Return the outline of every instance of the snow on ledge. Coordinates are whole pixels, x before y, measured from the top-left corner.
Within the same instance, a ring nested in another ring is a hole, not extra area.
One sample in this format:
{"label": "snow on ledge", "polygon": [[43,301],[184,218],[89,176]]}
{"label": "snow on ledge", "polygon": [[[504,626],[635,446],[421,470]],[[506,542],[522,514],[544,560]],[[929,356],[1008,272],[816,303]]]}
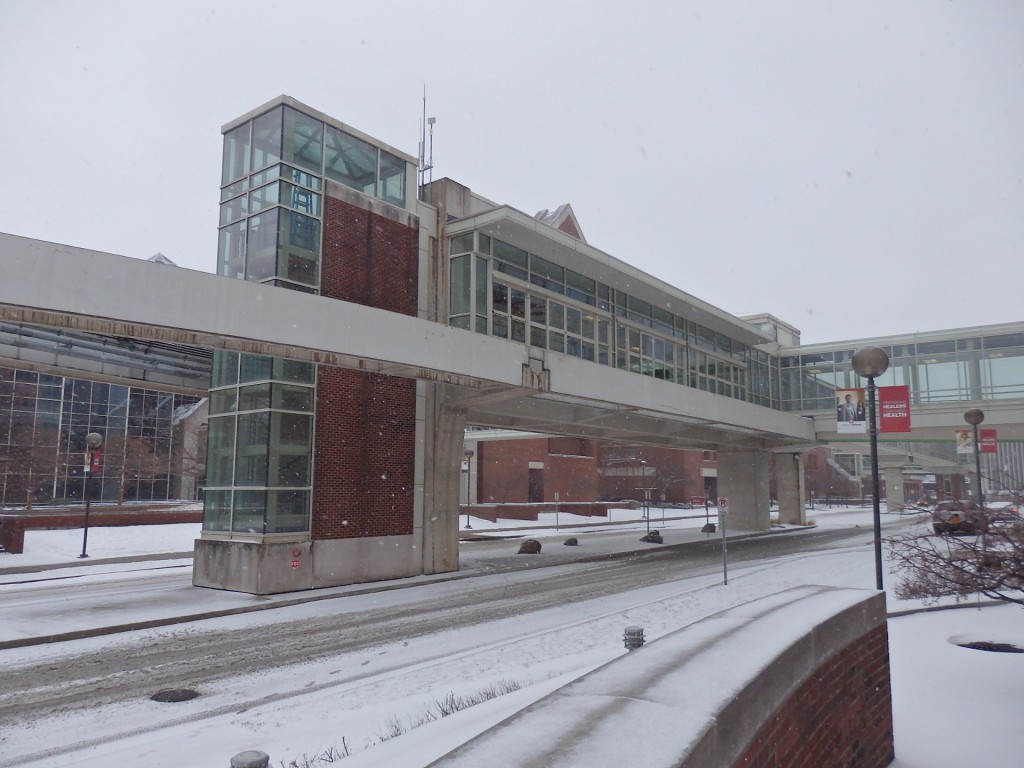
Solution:
{"label": "snow on ledge", "polygon": [[682,759],[697,749],[703,756],[712,749],[714,765],[731,766],[761,725],[784,700],[828,658],[886,620],[885,593],[805,585],[716,614],[628,653],[558,690],[439,759],[432,766],[456,767],[557,765],[561,768],[591,768],[595,765],[630,765],[641,754],[645,768],[683,765]]}

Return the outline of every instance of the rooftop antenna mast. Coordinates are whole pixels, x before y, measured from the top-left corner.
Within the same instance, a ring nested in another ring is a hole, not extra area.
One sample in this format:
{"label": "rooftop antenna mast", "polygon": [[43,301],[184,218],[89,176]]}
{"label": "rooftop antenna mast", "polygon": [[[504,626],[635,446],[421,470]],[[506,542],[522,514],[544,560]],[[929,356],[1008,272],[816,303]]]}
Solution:
{"label": "rooftop antenna mast", "polygon": [[[421,200],[424,186],[433,180],[433,127],[436,121],[435,117],[427,117],[426,100],[426,89],[424,85],[423,106],[421,124],[421,133],[419,145],[419,178],[420,196]],[[428,145],[428,131],[429,133],[429,148]]]}

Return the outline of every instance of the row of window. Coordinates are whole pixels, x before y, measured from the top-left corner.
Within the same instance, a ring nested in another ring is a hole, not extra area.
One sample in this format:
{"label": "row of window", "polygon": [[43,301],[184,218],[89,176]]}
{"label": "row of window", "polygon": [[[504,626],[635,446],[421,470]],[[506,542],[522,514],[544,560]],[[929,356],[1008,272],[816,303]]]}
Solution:
{"label": "row of window", "polygon": [[[946,340],[924,344],[908,344],[884,348],[891,355],[887,372],[875,380],[878,385],[909,385],[914,403],[1017,398],[1024,397],[1024,334],[1005,334],[985,337]],[[862,387],[864,382],[852,369],[852,349],[783,357],[780,375],[783,408],[787,410],[814,410],[835,407],[835,389]]]}
{"label": "row of window", "polygon": [[[494,255],[492,259],[471,252],[450,257],[450,324],[638,373],[735,398],[748,399],[747,355],[750,349],[687,321],[541,258],[480,233],[469,233],[452,238],[453,251],[472,247],[476,243]],[[697,347],[702,337],[709,349],[719,350],[717,356]],[[512,281],[528,282],[533,288]]]}
{"label": "row of window", "polygon": [[[450,238],[453,288],[452,294],[455,298],[454,284],[465,277],[455,274],[459,270],[466,270],[468,266],[458,266],[460,254],[478,253],[478,262],[490,263],[494,271],[584,304],[589,305],[635,324],[647,327],[664,336],[674,336],[712,353],[733,358],[737,363],[745,364],[751,351],[747,345],[677,315],[668,310],[596,281],[579,273],[480,232],[468,232]],[[452,315],[461,314],[454,306]]]}

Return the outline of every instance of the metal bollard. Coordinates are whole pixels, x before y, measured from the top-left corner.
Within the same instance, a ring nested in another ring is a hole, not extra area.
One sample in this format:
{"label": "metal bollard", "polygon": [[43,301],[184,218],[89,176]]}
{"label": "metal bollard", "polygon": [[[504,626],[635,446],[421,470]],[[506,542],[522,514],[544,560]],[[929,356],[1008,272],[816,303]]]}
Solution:
{"label": "metal bollard", "polygon": [[247,750],[232,757],[230,763],[230,768],[268,768],[270,758],[268,754],[257,750]]}
{"label": "metal bollard", "polygon": [[645,643],[644,636],[644,631],[642,627],[636,626],[625,627],[623,639],[625,647],[631,650],[641,647]]}

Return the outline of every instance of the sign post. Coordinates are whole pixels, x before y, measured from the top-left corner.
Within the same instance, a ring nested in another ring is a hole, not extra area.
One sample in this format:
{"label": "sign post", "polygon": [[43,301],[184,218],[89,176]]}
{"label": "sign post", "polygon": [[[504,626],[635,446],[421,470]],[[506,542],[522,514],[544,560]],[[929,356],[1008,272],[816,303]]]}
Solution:
{"label": "sign post", "polygon": [[727,497],[718,497],[717,504],[719,515],[719,521],[721,526],[722,534],[723,570],[723,585],[728,585],[728,571],[727,562],[728,558],[727,549],[726,524],[726,516],[728,512],[729,502]]}
{"label": "sign post", "polygon": [[95,432],[89,432],[86,437],[87,450],[84,457],[83,474],[83,495],[85,499],[85,509],[83,533],[82,551],[78,558],[88,558],[87,549],[88,535],[90,523],[91,490],[90,483],[90,477],[102,471],[102,455],[100,448],[103,442],[102,436]]}

